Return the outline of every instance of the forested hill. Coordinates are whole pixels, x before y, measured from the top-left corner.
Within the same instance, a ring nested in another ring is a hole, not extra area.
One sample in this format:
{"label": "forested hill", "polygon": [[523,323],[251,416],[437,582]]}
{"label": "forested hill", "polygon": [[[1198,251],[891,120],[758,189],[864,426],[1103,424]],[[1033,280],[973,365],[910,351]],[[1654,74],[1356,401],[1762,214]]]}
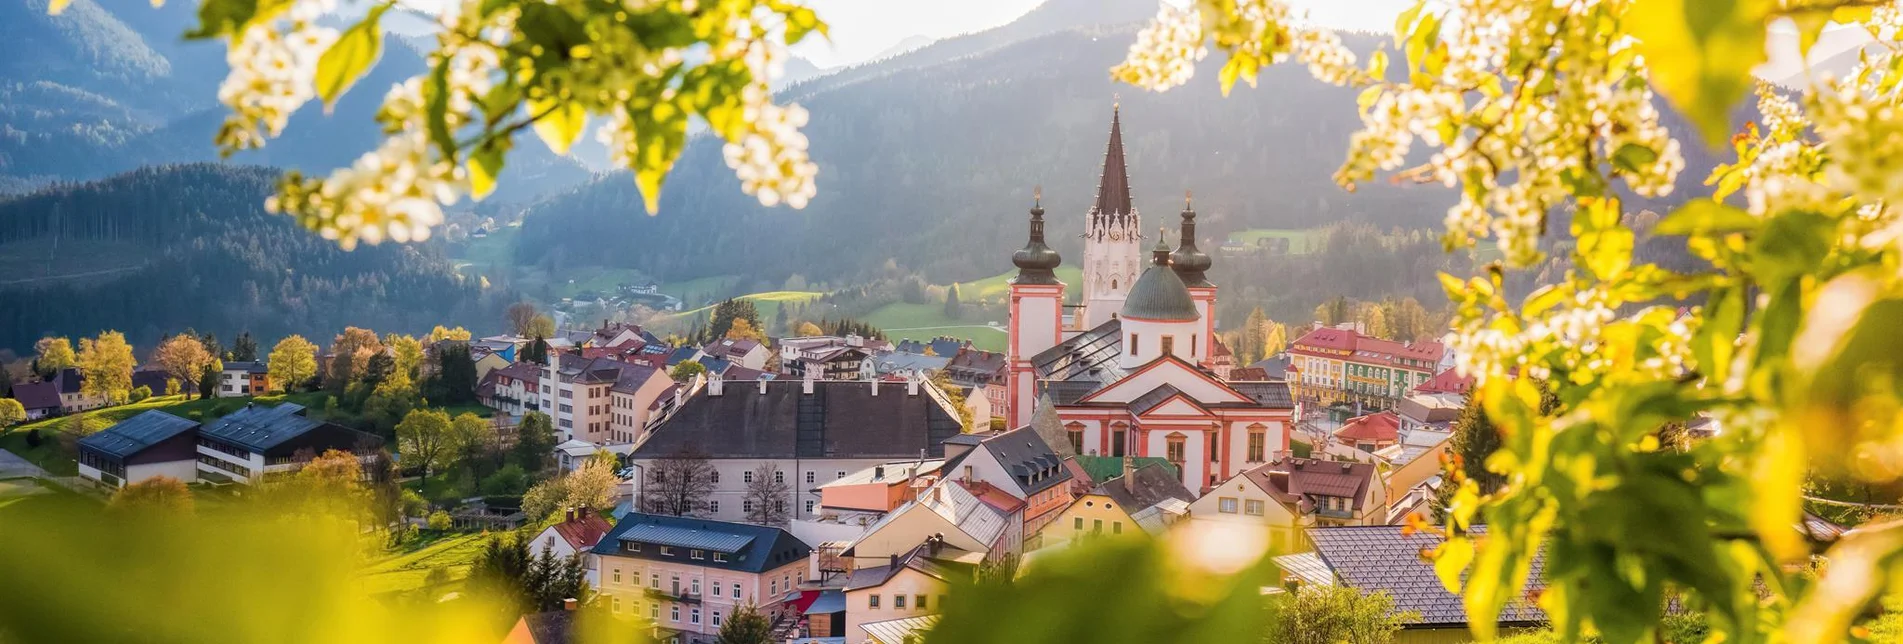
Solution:
{"label": "forested hill", "polygon": [[58,185],[0,202],[0,303],[0,348],[25,349],[43,334],[89,335],[101,329],[120,329],[144,347],[163,334],[190,327],[227,337],[246,330],[267,339],[294,332],[325,339],[348,325],[397,330],[500,319],[500,303],[509,299],[461,279],[434,246],[386,244],[347,252],[295,225],[291,219],[263,212],[262,205],[279,171],[266,168],[197,164],[148,168],[94,182]]}
{"label": "forested hill", "polygon": [[[1123,57],[1137,27],[1060,31],[920,69],[862,78],[801,99],[813,116],[806,130],[819,171],[819,196],[804,210],[761,207],[740,192],[714,138],[695,139],[665,186],[659,216],[644,216],[631,179],[615,174],[538,205],[526,220],[517,246],[519,261],[632,266],[669,279],[725,274],[752,274],[772,283],[794,272],[825,280],[864,277],[889,260],[946,281],[984,277],[1007,269],[1009,252],[1022,245],[1032,188],[1041,183],[1057,249],[1077,258],[1083,218],[1096,190],[1114,99],[1121,92],[1123,129],[1137,206],[1152,226],[1174,225],[1186,189],[1194,191],[1206,235],[1253,227],[1304,227],[1344,219],[1429,227],[1439,221],[1452,196],[1441,189],[1375,184],[1347,194],[1329,180],[1358,122],[1353,91],[1324,85],[1293,64],[1266,69],[1257,90],[1241,87],[1225,100],[1215,88],[1214,67],[1184,88],[1156,95],[1111,82],[1106,71]],[[1349,35],[1350,45],[1372,51],[1380,37]]]}

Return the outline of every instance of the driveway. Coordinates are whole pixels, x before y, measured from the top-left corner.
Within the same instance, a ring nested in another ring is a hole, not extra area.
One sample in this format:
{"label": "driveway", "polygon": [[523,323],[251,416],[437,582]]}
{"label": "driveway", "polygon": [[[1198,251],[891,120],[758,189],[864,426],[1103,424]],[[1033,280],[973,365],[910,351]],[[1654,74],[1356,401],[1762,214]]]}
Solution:
{"label": "driveway", "polygon": [[24,477],[47,477],[48,473],[24,458],[4,450],[0,450],[0,479]]}

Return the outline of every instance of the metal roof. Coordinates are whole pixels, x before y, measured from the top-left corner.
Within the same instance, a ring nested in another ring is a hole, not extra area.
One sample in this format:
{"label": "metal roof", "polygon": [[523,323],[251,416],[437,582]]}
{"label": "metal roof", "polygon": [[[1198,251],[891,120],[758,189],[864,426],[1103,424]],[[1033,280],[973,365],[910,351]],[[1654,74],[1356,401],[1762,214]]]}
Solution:
{"label": "metal roof", "polygon": [[[1364,592],[1387,591],[1394,601],[1392,609],[1396,614],[1414,610],[1420,616],[1410,623],[1419,626],[1461,626],[1469,623],[1461,598],[1447,591],[1436,574],[1431,563],[1422,560],[1420,552],[1438,547],[1444,539],[1439,535],[1424,531],[1406,534],[1403,526],[1312,527],[1307,533],[1315,548],[1315,552],[1342,584]],[[1501,624],[1528,624],[1546,621],[1546,615],[1529,601],[1510,601],[1498,617]],[[1533,558],[1528,581],[1529,596],[1543,585],[1543,551]],[[1485,534],[1484,526],[1475,526],[1474,533]]]}
{"label": "metal roof", "polygon": [[860,628],[877,644],[901,644],[907,641],[907,637],[917,633],[929,631],[938,621],[941,616],[934,614],[861,624]]}
{"label": "metal roof", "polygon": [[686,548],[708,550],[729,553],[739,552],[754,540],[754,536],[725,531],[650,524],[635,525],[617,536],[620,540]]}
{"label": "metal roof", "polygon": [[82,438],[77,442],[82,447],[121,459],[135,455],[147,448],[197,428],[200,423],[157,410],[150,410],[124,420],[106,429]]}
{"label": "metal roof", "polygon": [[1332,569],[1314,552],[1301,553],[1273,557],[1273,561],[1287,574],[1295,577],[1308,584],[1316,586],[1333,586],[1337,583]]}
{"label": "metal roof", "polygon": [[253,403],[233,413],[220,418],[202,427],[201,434],[238,445],[257,452],[263,452],[325,424],[319,421],[302,416],[305,407],[294,403],[285,403],[275,406],[263,406]]}
{"label": "metal roof", "polygon": [[1199,321],[1200,316],[1183,280],[1169,265],[1167,246],[1159,240],[1151,266],[1142,273],[1130,289],[1120,313],[1120,317],[1144,320],[1169,321]]}

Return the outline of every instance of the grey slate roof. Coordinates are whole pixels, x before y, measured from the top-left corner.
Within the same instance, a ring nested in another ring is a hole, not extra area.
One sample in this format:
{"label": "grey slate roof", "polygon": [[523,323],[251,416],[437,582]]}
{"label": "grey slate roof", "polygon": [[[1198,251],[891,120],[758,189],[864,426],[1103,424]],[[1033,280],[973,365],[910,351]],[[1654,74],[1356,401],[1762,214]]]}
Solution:
{"label": "grey slate roof", "polygon": [[12,395],[26,410],[47,409],[58,410],[62,404],[60,399],[59,386],[58,382],[35,382],[33,383],[15,383],[12,388]]}
{"label": "grey slate roof", "polygon": [[226,372],[241,371],[254,374],[263,374],[268,373],[268,364],[263,361],[229,361],[222,363],[222,371]]}
{"label": "grey slate roof", "polygon": [[305,407],[294,403],[285,403],[273,407],[251,404],[231,414],[222,417],[204,426],[201,431],[203,435],[238,445],[256,452],[263,452],[321,426],[325,423],[302,416]]}
{"label": "grey slate roof", "polygon": [[632,453],[632,458],[660,458],[692,447],[713,458],[917,458],[923,449],[930,457],[943,455],[942,441],[961,432],[959,416],[923,383],[917,395],[908,395],[908,383],[853,381],[814,381],[814,394],[803,394],[804,380],[790,379],[726,384],[722,395],[713,395],[704,390],[687,400],[678,411],[654,428],[652,436]]}
{"label": "grey slate roof", "polygon": [[1135,468],[1129,476],[1135,485],[1129,485],[1121,475],[1104,482],[1095,490],[1109,497],[1128,513],[1134,514],[1172,498],[1193,503],[1197,496],[1185,487],[1175,472],[1167,463],[1152,463]]}
{"label": "grey slate roof", "polygon": [[81,393],[84,377],[76,368],[68,367],[60,370],[53,379],[58,383],[60,394],[76,394]]}
{"label": "grey slate roof", "polygon": [[82,447],[121,459],[132,456],[147,448],[197,428],[200,423],[157,410],[149,410],[124,420],[108,428],[82,438],[77,443]]}
{"label": "grey slate roof", "polygon": [[1033,356],[1031,362],[1038,379],[1060,380],[1087,379],[1108,383],[1121,378],[1124,374],[1118,363],[1121,353],[1121,322],[1114,318],[1066,340]]}
{"label": "grey slate roof", "polygon": [[618,535],[619,539],[694,549],[699,549],[730,553],[738,552],[755,540],[755,535],[728,531],[708,530],[679,526],[648,523],[636,525]]}
{"label": "grey slate roof", "polygon": [[579,630],[575,628],[576,611],[558,610],[527,614],[521,618],[527,627],[534,644],[568,644],[581,641]]}
{"label": "grey slate roof", "polygon": [[[1404,526],[1314,527],[1307,532],[1316,552],[1343,584],[1364,592],[1387,591],[1393,599],[1395,612],[1416,611],[1420,616],[1410,627],[1454,627],[1466,625],[1468,620],[1459,596],[1448,592],[1436,576],[1431,563],[1421,560],[1421,551],[1439,546],[1443,538],[1428,532],[1403,533]],[[1521,625],[1545,622],[1547,616],[1529,601],[1509,602],[1499,620],[1505,625]],[[1528,585],[1529,590],[1543,586],[1543,556],[1542,552],[1533,558]],[[1475,533],[1484,534],[1484,526],[1475,526]]]}
{"label": "grey slate roof", "polygon": [[1228,386],[1253,400],[1260,406],[1275,408],[1294,408],[1294,403],[1290,393],[1288,384],[1284,381],[1248,381],[1246,382],[1227,382]]}
{"label": "grey slate roof", "polygon": [[1169,384],[1163,384],[1149,392],[1135,398],[1128,405],[1131,411],[1139,415],[1150,411],[1176,395],[1181,394],[1181,390]]}
{"label": "grey slate roof", "polygon": [[984,439],[981,446],[993,455],[1025,491],[1027,495],[1034,494],[1071,480],[1070,472],[1063,466],[1062,459],[1030,425],[1000,433]]}
{"label": "grey slate roof", "polygon": [[[612,531],[598,542],[591,551],[598,555],[625,557],[656,561],[668,561],[688,565],[756,573],[767,571],[797,561],[805,561],[812,549],[782,528],[713,520],[630,512],[623,516]],[[712,557],[696,560],[690,558],[692,549],[719,550],[713,546],[727,547],[737,543],[744,543],[725,562],[717,562]],[[637,552],[627,551],[625,544],[632,542],[676,546],[671,555],[661,555],[658,547],[648,546]],[[671,542],[644,540],[651,535]]]}

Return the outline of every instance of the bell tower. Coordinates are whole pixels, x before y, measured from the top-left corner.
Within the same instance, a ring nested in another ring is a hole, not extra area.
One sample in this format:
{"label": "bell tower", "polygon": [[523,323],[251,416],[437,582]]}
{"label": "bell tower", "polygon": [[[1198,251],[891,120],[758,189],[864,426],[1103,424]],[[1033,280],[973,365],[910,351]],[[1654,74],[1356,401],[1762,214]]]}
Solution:
{"label": "bell tower", "polygon": [[1216,285],[1208,281],[1206,273],[1213,265],[1211,258],[1197,247],[1195,213],[1190,193],[1186,192],[1184,209],[1181,214],[1179,247],[1171,254],[1171,267],[1185,284],[1195,304],[1204,328],[1198,339],[1198,362],[1206,366],[1210,365],[1214,355],[1216,336],[1214,315],[1216,302]]}
{"label": "bell tower", "polygon": [[1133,283],[1144,268],[1140,217],[1133,206],[1120,127],[1120,104],[1113,104],[1113,116],[1096,199],[1088,214],[1084,236],[1083,291],[1084,312],[1078,317],[1081,330],[1093,328],[1109,320],[1121,309]]}
{"label": "bell tower", "polygon": [[1061,263],[1061,256],[1045,243],[1041,189],[1034,194],[1034,207],[1030,210],[1029,237],[1026,245],[1014,254],[1013,263],[1020,270],[1010,283],[1008,366],[1009,389],[1005,414],[1010,427],[1020,427],[1030,422],[1037,398],[1035,369],[1030,358],[1060,343],[1062,336],[1062,308],[1065,286],[1053,272]]}

